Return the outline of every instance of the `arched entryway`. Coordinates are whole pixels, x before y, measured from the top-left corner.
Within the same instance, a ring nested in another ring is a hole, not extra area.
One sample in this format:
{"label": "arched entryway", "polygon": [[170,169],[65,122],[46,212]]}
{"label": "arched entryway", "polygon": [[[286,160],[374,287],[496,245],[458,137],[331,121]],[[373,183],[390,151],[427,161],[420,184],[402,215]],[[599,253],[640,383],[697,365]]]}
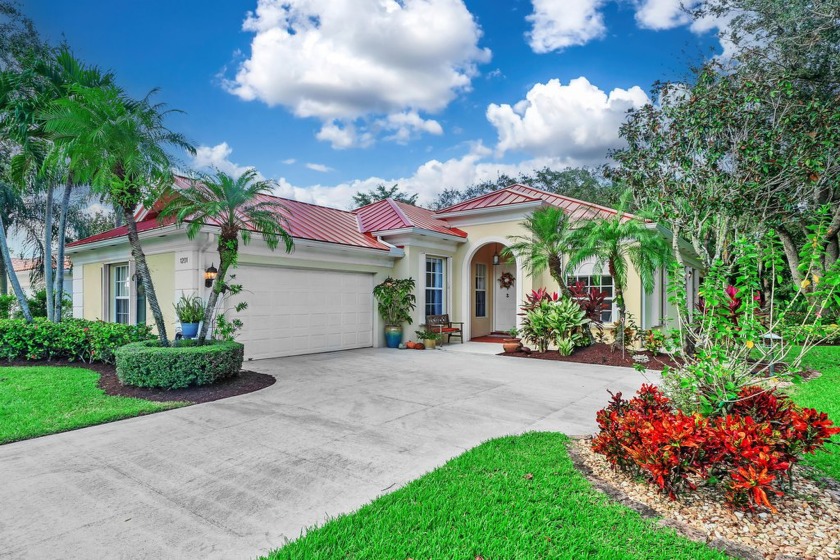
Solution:
{"label": "arched entryway", "polygon": [[464,298],[465,338],[476,338],[499,332],[506,332],[518,325],[518,307],[523,295],[523,273],[516,259],[503,257],[502,252],[506,245],[503,239],[488,238],[475,245],[464,262],[462,293],[467,297]]}

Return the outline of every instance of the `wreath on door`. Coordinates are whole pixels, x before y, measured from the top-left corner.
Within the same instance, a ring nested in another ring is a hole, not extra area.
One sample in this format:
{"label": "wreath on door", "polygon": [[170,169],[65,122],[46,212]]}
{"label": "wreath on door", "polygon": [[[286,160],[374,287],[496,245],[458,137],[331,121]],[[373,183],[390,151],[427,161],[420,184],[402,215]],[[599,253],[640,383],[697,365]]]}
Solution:
{"label": "wreath on door", "polygon": [[500,287],[508,290],[514,285],[515,279],[510,272],[505,272],[500,275],[498,280]]}

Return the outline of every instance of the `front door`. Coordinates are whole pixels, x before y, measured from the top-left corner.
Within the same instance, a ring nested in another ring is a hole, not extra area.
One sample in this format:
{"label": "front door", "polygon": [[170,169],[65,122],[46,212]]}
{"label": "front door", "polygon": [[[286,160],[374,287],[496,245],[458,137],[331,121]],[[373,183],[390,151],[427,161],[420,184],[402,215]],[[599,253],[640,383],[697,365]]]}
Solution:
{"label": "front door", "polygon": [[[516,326],[516,313],[517,309],[515,275],[516,269],[514,263],[495,266],[494,283],[494,331],[499,332],[508,331]],[[508,288],[503,287],[500,280],[505,273],[514,278],[514,283]]]}

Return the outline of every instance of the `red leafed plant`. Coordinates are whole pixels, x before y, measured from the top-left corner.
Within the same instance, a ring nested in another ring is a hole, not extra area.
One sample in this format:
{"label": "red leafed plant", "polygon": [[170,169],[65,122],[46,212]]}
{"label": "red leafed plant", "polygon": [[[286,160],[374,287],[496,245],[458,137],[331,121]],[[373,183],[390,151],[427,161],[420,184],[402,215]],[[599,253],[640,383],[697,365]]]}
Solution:
{"label": "red leafed plant", "polygon": [[578,303],[591,321],[597,323],[601,323],[601,312],[609,309],[610,307],[605,301],[608,293],[593,287],[587,290],[584,281],[577,281],[569,286],[569,290],[572,296]]}
{"label": "red leafed plant", "polygon": [[614,467],[643,476],[673,499],[685,486],[694,491],[698,479],[719,480],[724,483],[726,500],[734,506],[749,509],[764,507],[776,512],[768,497],[784,495],[778,483],[786,476],[790,481],[791,466],[797,462],[803,453],[811,453],[823,446],[840,428],[834,427],[826,414],[796,406],[785,396],[757,387],[747,387],[741,391],[731,413],[723,417],[705,418],[698,414],[688,415],[672,408],[669,400],[654,386],[644,385],[633,399],[623,400],[620,393],[613,396],[608,406],[596,414],[600,431],[591,445],[594,451],[605,456]]}
{"label": "red leafed plant", "polygon": [[556,292],[549,293],[545,287],[542,287],[537,290],[532,290],[530,294],[526,294],[524,302],[521,308],[525,313],[538,307],[544,301],[551,301],[556,302],[560,300],[560,295]]}

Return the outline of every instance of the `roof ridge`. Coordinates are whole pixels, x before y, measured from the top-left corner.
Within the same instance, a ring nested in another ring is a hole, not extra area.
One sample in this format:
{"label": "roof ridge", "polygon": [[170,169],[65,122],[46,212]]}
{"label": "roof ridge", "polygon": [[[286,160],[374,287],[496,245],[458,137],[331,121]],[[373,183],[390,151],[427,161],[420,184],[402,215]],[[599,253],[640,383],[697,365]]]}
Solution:
{"label": "roof ridge", "polygon": [[532,197],[520,192],[513,190],[513,188],[519,184],[514,184],[499,189],[493,190],[477,196],[458,202],[440,210],[434,211],[434,215],[444,214],[452,208],[463,205],[467,203],[489,197],[497,194],[503,191],[515,192],[520,195],[533,201],[537,201],[542,199]]}
{"label": "roof ridge", "polygon": [[[619,213],[617,209],[591,202],[561,194],[552,192],[521,183],[516,183],[506,188],[520,187],[558,197],[576,203],[608,211],[617,214]],[[627,212],[621,212],[625,216],[636,217],[634,214]]]}
{"label": "roof ridge", "polygon": [[392,198],[388,197],[386,200],[395,211],[405,224],[408,227],[416,227],[412,220],[411,221],[408,217]]}

